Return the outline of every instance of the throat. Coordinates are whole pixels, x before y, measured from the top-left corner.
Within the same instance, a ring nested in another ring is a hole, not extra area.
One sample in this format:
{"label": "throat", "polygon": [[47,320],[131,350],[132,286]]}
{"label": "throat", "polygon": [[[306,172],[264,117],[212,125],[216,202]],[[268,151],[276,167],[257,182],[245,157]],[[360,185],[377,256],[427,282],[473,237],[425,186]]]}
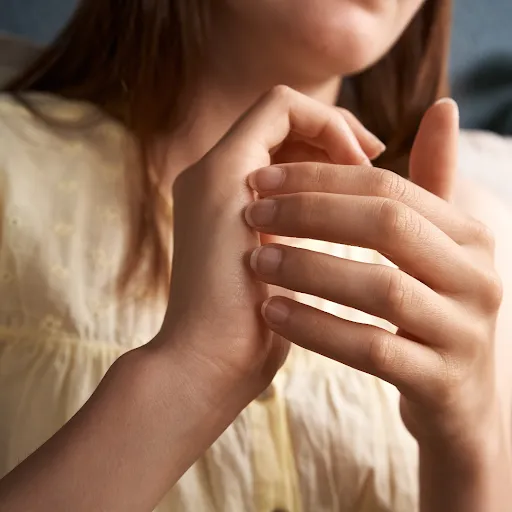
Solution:
{"label": "throat", "polygon": [[[157,145],[156,152],[158,161],[164,162],[165,174],[161,179],[166,188],[170,186],[181,172],[201,159],[216,145],[239,118],[245,112],[266,92],[278,83],[269,82],[258,85],[252,84],[243,84],[233,85],[220,83],[211,77],[203,80],[191,104],[188,118],[173,132],[161,138]],[[290,83],[291,87],[325,104],[335,105],[338,97],[341,85],[341,78],[334,77],[325,82],[297,87]]]}

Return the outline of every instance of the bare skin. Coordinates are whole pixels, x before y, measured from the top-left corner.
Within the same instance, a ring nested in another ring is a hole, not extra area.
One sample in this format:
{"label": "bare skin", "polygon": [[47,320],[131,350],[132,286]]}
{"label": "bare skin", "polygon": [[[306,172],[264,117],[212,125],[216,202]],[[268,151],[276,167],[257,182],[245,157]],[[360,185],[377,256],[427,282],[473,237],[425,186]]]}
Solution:
{"label": "bare skin", "polygon": [[[176,249],[168,313],[160,335],[143,348],[128,354],[116,362],[92,398],[70,423],[0,483],[0,503],[9,511],[121,510],[132,511],[151,510],[165,493],[254,397],[267,386],[286,355],[288,342],[270,332],[285,335],[289,340],[390,381],[401,389],[403,419],[420,444],[422,511],[500,512],[509,500],[510,460],[504,455],[508,446],[495,379],[493,346],[495,325],[502,292],[492,264],[492,241],[486,229],[433,194],[369,166],[356,136],[347,136],[347,124],[340,112],[281,86],[262,98],[203,160],[180,175],[174,186],[176,213]],[[293,164],[286,168],[282,184],[273,189],[279,204],[275,220],[259,231],[376,245],[397,262],[399,270],[374,268],[288,248],[279,273],[261,273],[258,237],[243,219],[243,210],[251,226],[257,224],[254,202],[248,183],[267,196],[273,192],[259,188],[263,171],[251,176],[252,170],[269,166],[272,151],[293,132],[327,154],[331,163],[321,165]],[[439,153],[432,173],[420,166],[411,173],[443,195],[451,194],[457,114],[452,103],[444,102],[430,110],[418,138],[415,155],[431,149],[439,129],[451,140]],[[287,299],[268,298],[268,290],[258,281],[277,282],[291,288],[305,290],[391,318],[400,328],[397,334],[348,323]],[[350,285],[335,291],[326,279],[297,280],[289,269],[311,264],[313,258],[338,280],[341,274],[348,283],[367,280],[381,300],[371,302]],[[352,213],[351,219],[374,218],[372,222],[355,226],[332,217],[341,208]],[[420,320],[424,306],[435,312],[443,328]],[[256,276],[251,272],[243,255],[251,253]],[[384,230],[390,241],[376,235],[376,226]],[[282,314],[283,303],[290,309],[286,319]],[[347,161],[351,167],[333,167]],[[264,300],[263,318],[258,313]],[[318,337],[319,322],[325,325]]]}
{"label": "bare skin", "polygon": [[[211,69],[205,69],[191,128],[162,139],[163,150],[172,154],[167,179],[174,187],[175,219],[175,254],[168,312],[161,333],[145,347],[126,355],[116,362],[89,402],[61,431],[0,482],[0,505],[11,512],[117,510],[138,512],[152,510],[166,492],[236,417],[269,383],[286,356],[290,341],[392,382],[401,390],[403,419],[421,447],[421,512],[502,512],[510,501],[509,406],[512,388],[505,362],[511,346],[507,315],[499,314],[501,287],[494,268],[492,236],[472,217],[481,218],[496,232],[498,262],[512,260],[512,252],[501,241],[506,234],[504,218],[485,197],[476,206],[471,188],[461,189],[455,177],[457,121],[453,103],[441,103],[428,113],[412,154],[411,184],[369,166],[367,160],[381,149],[379,143],[349,116],[332,108],[341,75],[361,69],[385,53],[423,2],[419,0],[349,2],[331,0],[336,16],[312,10],[321,3],[305,0],[301,3],[310,14],[287,24],[297,10],[294,2],[282,2],[275,33],[264,24],[271,2],[225,0],[218,24],[219,47],[212,47]],[[277,245],[284,253],[283,264],[276,273],[261,272],[258,231],[265,234],[264,242],[279,243],[279,235],[291,234],[367,246],[381,250],[398,265],[396,270],[362,266]],[[391,320],[400,328],[396,334],[346,323],[287,299],[270,299],[266,283],[277,283],[355,306]],[[263,190],[258,182],[271,163],[274,152],[298,137],[308,146],[285,170],[278,188]],[[254,201],[250,185],[263,196],[277,196],[282,214],[265,227],[257,224],[246,208]],[[313,263],[325,267],[325,280],[313,278],[298,283],[296,269],[309,267]],[[275,304],[287,305],[291,313],[283,323],[269,316]],[[280,67],[285,49],[292,46],[303,51],[288,57],[302,66]],[[369,283],[379,300],[372,302],[357,293],[361,282]],[[340,221],[340,207],[362,222],[355,227]],[[281,86],[257,100],[262,92],[281,82],[290,84],[308,97]],[[254,33],[244,29],[243,18],[262,21]],[[512,277],[500,268],[506,299]],[[380,38],[369,47],[367,35],[377,27]],[[425,322],[424,308],[428,308],[439,322]],[[290,45],[289,36],[300,35],[302,45]],[[330,288],[340,277],[351,286]],[[317,40],[318,24],[323,24],[323,39]],[[349,56],[338,69],[339,56]],[[383,240],[379,227],[388,234]]]}

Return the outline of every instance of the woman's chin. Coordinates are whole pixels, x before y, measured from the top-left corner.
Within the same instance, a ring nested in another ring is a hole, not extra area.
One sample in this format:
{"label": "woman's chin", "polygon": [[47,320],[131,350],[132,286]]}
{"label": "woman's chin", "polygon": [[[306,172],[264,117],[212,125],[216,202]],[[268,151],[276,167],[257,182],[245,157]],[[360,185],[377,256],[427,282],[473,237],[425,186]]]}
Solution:
{"label": "woman's chin", "polygon": [[369,68],[381,59],[384,54],[377,45],[373,46],[366,43],[362,44],[356,40],[349,40],[345,39],[342,44],[332,45],[326,45],[319,48],[315,48],[310,52],[309,59],[303,59],[310,61],[306,67],[310,73],[314,73],[319,78],[327,78],[331,76],[348,76],[358,74]]}
{"label": "woman's chin", "polygon": [[379,23],[367,16],[364,23],[354,19],[352,24],[347,18],[341,22],[333,21],[330,26],[318,24],[317,29],[304,34],[302,39],[303,51],[309,55],[307,59],[309,69],[323,70],[326,74],[349,75],[357,74],[370,67],[381,59],[395,43],[396,39],[393,35],[379,29]]}

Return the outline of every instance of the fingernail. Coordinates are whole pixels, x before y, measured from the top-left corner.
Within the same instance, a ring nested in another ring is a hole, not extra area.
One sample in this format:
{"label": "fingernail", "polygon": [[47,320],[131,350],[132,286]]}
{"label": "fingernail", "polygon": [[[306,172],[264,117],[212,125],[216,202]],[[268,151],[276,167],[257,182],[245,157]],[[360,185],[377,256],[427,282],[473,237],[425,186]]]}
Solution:
{"label": "fingernail", "polygon": [[250,260],[250,265],[256,273],[263,274],[272,274],[276,272],[282,261],[282,250],[276,247],[270,246],[263,246],[253,251]]}
{"label": "fingernail", "polygon": [[452,98],[448,97],[444,97],[437,100],[434,104],[436,106],[445,104],[447,105],[451,105],[456,113],[457,117],[460,117],[460,113],[458,103]]}
{"label": "fingernail", "polygon": [[267,191],[279,189],[285,179],[285,174],[283,169],[276,167],[269,167],[258,170],[249,176],[249,185],[254,189],[260,191]]}
{"label": "fingernail", "polygon": [[451,104],[457,106],[457,105],[456,101],[452,98],[448,97],[444,97],[439,99],[433,104],[437,105],[446,103],[447,104]]}
{"label": "fingernail", "polygon": [[386,145],[374,134],[368,129],[364,128],[367,134],[369,145],[370,147],[368,157],[371,161],[375,159],[383,153],[386,149]]}
{"label": "fingernail", "polygon": [[371,154],[367,156],[372,160],[373,160],[380,156],[386,149],[386,145],[379,140],[379,139],[375,138],[375,142],[372,144],[374,148],[371,153]]}
{"label": "fingernail", "polygon": [[252,203],[248,206],[245,213],[246,221],[250,226],[255,227],[267,226],[271,224],[274,218],[276,209],[276,201],[268,199],[262,199],[264,200],[259,200]]}
{"label": "fingernail", "polygon": [[281,299],[269,298],[262,306],[262,313],[267,322],[271,324],[278,325],[285,323],[288,318],[290,314],[290,309]]}

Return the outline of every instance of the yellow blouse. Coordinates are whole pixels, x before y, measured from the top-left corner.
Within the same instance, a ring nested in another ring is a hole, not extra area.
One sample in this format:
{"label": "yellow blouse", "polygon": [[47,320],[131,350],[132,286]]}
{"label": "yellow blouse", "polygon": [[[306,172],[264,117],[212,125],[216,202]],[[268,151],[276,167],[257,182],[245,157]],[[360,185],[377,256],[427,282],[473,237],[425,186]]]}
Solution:
{"label": "yellow blouse", "polygon": [[[53,130],[4,94],[0,99],[0,477],[9,471],[62,426],[89,397],[111,364],[124,352],[151,339],[160,327],[166,304],[138,304],[117,298],[113,285],[127,247],[128,217],[124,174],[127,170],[127,136],[120,125],[106,118],[89,105],[42,95],[31,96],[40,109],[79,128]],[[397,389],[375,378],[296,347],[269,389],[237,417],[236,421],[166,496],[156,512],[278,512],[352,512],[412,512],[417,509],[417,447],[400,420]],[[305,241],[300,245],[362,261],[383,263],[384,259],[376,253],[362,249]],[[302,295],[299,299],[353,320],[385,324],[356,311]]]}

